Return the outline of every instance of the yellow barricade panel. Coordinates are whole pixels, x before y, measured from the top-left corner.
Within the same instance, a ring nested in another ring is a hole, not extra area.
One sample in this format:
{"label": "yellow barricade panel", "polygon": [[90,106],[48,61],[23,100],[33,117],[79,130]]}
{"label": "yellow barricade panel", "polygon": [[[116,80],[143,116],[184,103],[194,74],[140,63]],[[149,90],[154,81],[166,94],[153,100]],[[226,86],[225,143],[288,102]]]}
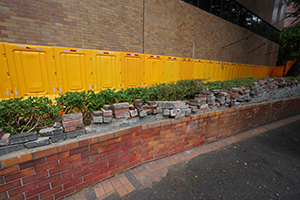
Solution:
{"label": "yellow barricade panel", "polygon": [[258,78],[264,77],[263,76],[264,71],[263,73],[263,67],[262,66],[258,66]]}
{"label": "yellow barricade panel", "polygon": [[14,94],[15,97],[25,96],[46,96],[53,97],[57,95],[57,84],[55,64],[53,58],[53,48],[51,47],[29,45],[5,44],[5,48],[8,62]]}
{"label": "yellow barricade panel", "polygon": [[209,81],[214,81],[216,76],[215,75],[215,63],[212,61],[208,60],[204,60],[205,65],[204,74],[204,78],[208,80]]}
{"label": "yellow barricade panel", "polygon": [[277,67],[273,67],[272,76],[273,77],[278,77],[278,78],[282,77],[284,69],[284,66],[275,66]]}
{"label": "yellow barricade panel", "polygon": [[256,66],[255,65],[251,65],[252,69],[252,76],[256,78]]}
{"label": "yellow barricade panel", "polygon": [[122,75],[123,81],[122,79],[125,88],[134,87],[143,87],[144,85],[144,75],[145,71],[144,64],[144,54],[126,53],[122,53]]}
{"label": "yellow barricade panel", "polygon": [[179,60],[180,64],[180,79],[191,79],[193,76],[193,64],[191,60],[191,59],[184,58],[180,58]]}
{"label": "yellow barricade panel", "polygon": [[164,81],[167,83],[174,81],[180,80],[179,79],[179,71],[180,71],[178,58],[174,57],[168,57],[164,56]]}
{"label": "yellow barricade panel", "polygon": [[227,63],[227,65],[229,69],[229,74],[228,72],[229,76],[228,74],[229,78],[229,79],[233,79],[234,77],[234,72],[235,74],[234,69],[234,65],[231,64],[233,63]]}
{"label": "yellow barricade panel", "polygon": [[225,70],[222,62],[218,61],[216,61],[215,64],[215,71],[216,69],[215,73],[216,77],[215,80],[225,80]]}
{"label": "yellow barricade panel", "polygon": [[237,64],[237,70],[238,68],[237,73],[238,71],[237,76],[237,77],[242,78],[240,77],[244,77],[244,72],[245,74],[244,70],[245,70],[243,65],[241,64]]}
{"label": "yellow barricade panel", "polygon": [[247,67],[247,77],[252,77],[253,76],[252,73],[253,75],[252,71],[253,69],[251,65],[246,65]]}
{"label": "yellow barricade panel", "polygon": [[91,50],[62,48],[60,47],[54,47],[55,56],[57,69],[58,73],[58,79],[59,91],[63,93],[67,92],[76,91],[84,91],[91,90],[93,81],[92,77],[91,56]]}
{"label": "yellow barricade panel", "polygon": [[230,79],[230,69],[227,62],[221,62],[221,66],[222,72],[221,80],[226,80]]}
{"label": "yellow barricade panel", "polygon": [[94,50],[92,52],[93,75],[94,90],[99,92],[100,90],[109,89],[120,89],[121,87],[121,53],[117,52],[110,52]]}
{"label": "yellow barricade panel", "polygon": [[163,58],[162,56],[150,55],[145,55],[145,81],[146,85],[152,85],[162,83],[164,82],[164,63]]}
{"label": "yellow barricade panel", "polygon": [[239,76],[239,69],[236,63],[231,63],[232,68],[233,72],[233,78],[235,78]]}
{"label": "yellow barricade panel", "polygon": [[269,67],[269,75],[271,78],[273,70],[274,67]]}
{"label": "yellow barricade panel", "polygon": [[0,57],[1,55],[0,62],[0,100],[2,99],[6,99],[14,97],[14,95],[11,83],[10,74],[7,63],[7,59],[3,43],[0,43]]}
{"label": "yellow barricade panel", "polygon": [[198,78],[204,79],[204,66],[205,68],[203,61],[198,59],[193,59],[193,78],[196,79],[200,79]]}

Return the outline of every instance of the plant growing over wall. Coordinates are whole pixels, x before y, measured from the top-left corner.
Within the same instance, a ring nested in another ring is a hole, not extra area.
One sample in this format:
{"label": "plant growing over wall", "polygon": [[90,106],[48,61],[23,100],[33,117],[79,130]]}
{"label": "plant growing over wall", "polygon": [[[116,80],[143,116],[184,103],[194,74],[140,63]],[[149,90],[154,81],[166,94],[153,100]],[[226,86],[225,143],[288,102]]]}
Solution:
{"label": "plant growing over wall", "polygon": [[[62,94],[53,101],[47,97],[31,97],[26,99],[22,97],[0,101],[0,128],[3,128],[7,132],[14,134],[28,132],[33,130],[37,130],[43,127],[51,126],[55,121],[59,121],[58,114],[65,114],[69,113],[82,112],[85,119],[89,118],[91,111],[99,110],[106,104],[111,104],[121,102],[128,102],[133,103],[135,99],[142,99],[144,103],[151,100],[154,101],[165,101],[188,100],[193,98],[197,94],[201,92],[203,88],[207,87],[211,90],[216,89],[223,89],[235,87],[247,86],[251,88],[253,82],[259,80],[250,76],[245,78],[236,78],[224,81],[217,81],[205,83],[203,79],[196,79],[182,80],[165,84],[165,83],[142,88],[138,87],[134,88],[122,89],[118,91],[111,89],[103,90],[97,93],[93,91],[69,92]],[[297,77],[299,82],[300,82],[300,77]]]}
{"label": "plant growing over wall", "polygon": [[19,97],[21,98],[16,98],[0,101],[0,120],[1,128],[3,128],[5,132],[12,133],[20,133],[29,132],[38,128],[42,127],[46,118],[48,119],[47,123],[50,123],[49,119],[56,119],[58,116],[59,108],[54,105],[52,100],[47,97],[30,97],[26,99]]}

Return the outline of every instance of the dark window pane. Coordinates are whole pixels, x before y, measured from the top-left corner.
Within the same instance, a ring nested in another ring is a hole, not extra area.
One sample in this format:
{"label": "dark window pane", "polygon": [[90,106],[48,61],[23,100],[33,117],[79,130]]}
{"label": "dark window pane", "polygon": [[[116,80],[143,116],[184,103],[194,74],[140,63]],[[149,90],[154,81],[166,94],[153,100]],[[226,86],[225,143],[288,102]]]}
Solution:
{"label": "dark window pane", "polygon": [[211,0],[199,0],[199,8],[200,8],[208,12],[210,12],[211,4]]}
{"label": "dark window pane", "polygon": [[245,27],[246,25],[246,20],[247,10],[245,8],[241,7],[239,15],[238,25],[242,27]]}
{"label": "dark window pane", "polygon": [[186,2],[192,5],[197,6],[198,6],[198,0],[183,0]]}
{"label": "dark window pane", "polygon": [[216,15],[219,16],[221,15],[221,2],[223,1],[219,0],[212,0],[211,11],[211,13]]}
{"label": "dark window pane", "polygon": [[223,3],[221,16],[222,18],[229,21],[230,20],[231,6],[232,0],[223,0]]}
{"label": "dark window pane", "polygon": [[235,1],[233,0],[182,0],[185,2],[200,8],[215,15],[219,16],[224,19],[245,28],[253,32],[254,33],[266,38],[272,41],[277,43],[279,42],[280,32],[275,28],[258,17],[250,11]]}
{"label": "dark window pane", "polygon": [[240,13],[241,11],[241,6],[234,1],[233,0],[231,10],[231,14],[230,21],[235,24],[238,24],[239,20]]}
{"label": "dark window pane", "polygon": [[255,15],[248,11],[246,14],[245,24],[245,28],[246,28],[251,31],[254,32],[255,32],[256,28],[257,21],[257,17]]}

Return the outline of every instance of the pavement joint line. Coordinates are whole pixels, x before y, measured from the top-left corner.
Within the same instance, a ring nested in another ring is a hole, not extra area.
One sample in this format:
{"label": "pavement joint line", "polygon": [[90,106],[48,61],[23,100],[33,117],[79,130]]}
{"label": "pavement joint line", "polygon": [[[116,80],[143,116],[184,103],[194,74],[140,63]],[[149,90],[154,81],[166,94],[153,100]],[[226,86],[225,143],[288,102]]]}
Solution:
{"label": "pavement joint line", "polygon": [[[144,170],[145,174],[141,171],[141,172],[135,171],[140,174],[138,179],[133,173],[133,170],[136,170],[136,168],[123,172],[124,176],[124,185],[120,178],[112,177],[99,183],[103,190],[105,194],[97,199],[99,200],[114,196],[121,197],[123,196],[119,192],[120,188],[124,189],[126,193],[125,195],[133,191],[144,187],[139,179],[143,178],[148,177],[153,180],[151,184],[158,180],[158,177],[154,178],[154,174],[160,173],[159,180],[166,176],[168,171],[168,167],[176,164],[182,162],[189,160],[194,157],[213,151],[232,144],[255,136],[271,130],[288,124],[300,119],[300,115],[296,115],[288,118],[277,121],[264,125],[255,128],[236,135],[229,136],[220,140],[207,144],[200,146],[181,152],[149,162],[139,165],[140,170]],[[88,200],[87,196],[91,195],[97,197],[97,192],[95,190],[98,188],[94,188],[90,195],[84,190],[82,195],[72,195],[75,200],[83,199],[84,196]],[[106,181],[111,185],[113,190],[106,193],[103,183]],[[112,182],[113,178],[120,182],[121,187],[116,188]],[[131,184],[133,188],[130,192],[125,186]],[[152,172],[148,171],[146,165],[154,169]],[[156,170],[151,164],[155,163],[159,169]],[[149,180],[145,180],[142,182],[149,184]],[[190,156],[194,154],[196,156]],[[173,159],[173,162],[169,161]]]}
{"label": "pavement joint line", "polygon": [[142,185],[130,171],[128,171],[124,172],[125,175],[129,181],[133,186],[133,187],[137,189],[142,188]]}

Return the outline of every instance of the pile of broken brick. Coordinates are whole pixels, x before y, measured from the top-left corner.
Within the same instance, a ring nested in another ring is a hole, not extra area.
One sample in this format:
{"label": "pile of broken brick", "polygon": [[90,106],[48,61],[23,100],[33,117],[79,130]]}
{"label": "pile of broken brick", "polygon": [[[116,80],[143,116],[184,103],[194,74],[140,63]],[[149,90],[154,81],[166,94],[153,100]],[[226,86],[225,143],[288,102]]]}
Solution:
{"label": "pile of broken brick", "polygon": [[[112,122],[117,123],[122,123],[122,119],[129,120],[136,117],[143,118],[150,118],[154,116],[160,116],[152,120],[161,120],[165,118],[179,118],[188,117],[192,114],[199,114],[226,108],[239,106],[255,102],[265,101],[268,93],[268,95],[278,99],[287,97],[300,95],[300,88],[296,79],[288,80],[281,78],[270,79],[268,76],[263,79],[253,83],[251,92],[249,87],[229,88],[225,90],[214,90],[210,91],[205,87],[200,94],[196,94],[193,99],[181,101],[147,101],[145,105],[141,99],[136,99],[132,105],[127,102],[110,105],[104,105],[101,110],[92,112],[93,119],[91,123],[91,127],[102,126],[99,124],[108,124]],[[20,150],[44,146],[56,142],[77,137],[89,133],[96,133],[95,128],[90,128],[84,126],[82,113],[76,113],[63,115],[62,124],[56,122],[53,127],[42,129],[39,132],[40,138],[36,131],[17,135],[4,134],[3,130],[0,128],[0,156],[6,154]],[[297,88],[293,91],[280,96],[280,88],[285,89],[282,91],[287,91],[291,88]]]}

